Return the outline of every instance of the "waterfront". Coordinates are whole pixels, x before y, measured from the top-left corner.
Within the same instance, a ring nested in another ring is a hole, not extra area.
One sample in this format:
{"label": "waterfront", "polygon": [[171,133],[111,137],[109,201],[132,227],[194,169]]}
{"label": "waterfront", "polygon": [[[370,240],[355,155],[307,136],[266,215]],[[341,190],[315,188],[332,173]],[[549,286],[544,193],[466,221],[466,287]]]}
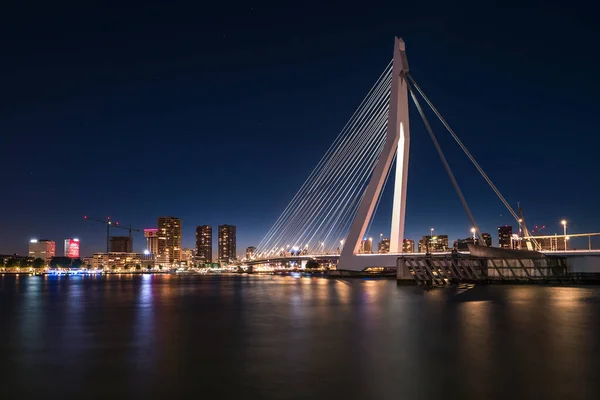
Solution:
{"label": "waterfront", "polygon": [[287,276],[246,276],[111,275],[107,276],[0,276],[0,399],[33,398],[51,394],[53,398],[192,398],[344,398],[351,399],[432,398],[598,398],[600,371],[600,287],[490,286],[463,286],[427,291],[417,287],[398,287],[393,280],[340,279]]}

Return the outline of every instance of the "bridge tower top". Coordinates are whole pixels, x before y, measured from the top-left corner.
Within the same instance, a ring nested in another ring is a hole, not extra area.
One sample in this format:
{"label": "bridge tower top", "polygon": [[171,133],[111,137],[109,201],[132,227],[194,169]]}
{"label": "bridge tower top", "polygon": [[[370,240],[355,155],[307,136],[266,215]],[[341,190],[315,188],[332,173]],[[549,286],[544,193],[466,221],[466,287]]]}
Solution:
{"label": "bridge tower top", "polygon": [[362,239],[370,222],[378,200],[395,157],[397,158],[396,163],[390,245],[390,252],[395,253],[401,251],[404,231],[410,138],[408,104],[408,87],[406,79],[409,69],[405,48],[405,43],[401,38],[395,37],[392,71],[391,93],[387,129],[385,143],[349,231],[345,245],[341,251],[340,264],[351,264],[354,257],[359,251]]}

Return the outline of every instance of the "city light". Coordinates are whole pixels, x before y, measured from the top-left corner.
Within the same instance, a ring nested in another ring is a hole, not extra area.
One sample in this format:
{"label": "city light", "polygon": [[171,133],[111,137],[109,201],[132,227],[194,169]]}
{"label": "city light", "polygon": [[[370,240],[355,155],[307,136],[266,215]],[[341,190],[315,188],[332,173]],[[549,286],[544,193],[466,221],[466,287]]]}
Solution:
{"label": "city light", "polygon": [[145,255],[149,255],[150,253],[151,252],[147,249],[145,250],[144,250],[143,254]]}
{"label": "city light", "polygon": [[32,239],[31,238],[30,243],[36,243],[39,241],[36,239]]}

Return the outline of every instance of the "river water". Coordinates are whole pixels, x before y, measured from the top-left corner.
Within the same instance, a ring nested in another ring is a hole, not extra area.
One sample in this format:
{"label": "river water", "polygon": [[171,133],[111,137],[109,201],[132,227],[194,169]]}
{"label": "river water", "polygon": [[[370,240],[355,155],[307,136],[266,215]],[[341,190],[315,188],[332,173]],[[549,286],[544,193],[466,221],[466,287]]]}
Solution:
{"label": "river water", "polygon": [[600,399],[600,287],[486,286],[465,286],[427,291],[416,287],[399,287],[391,280],[335,279],[286,276],[232,276],[118,275],[89,277],[0,276],[0,399],[40,398],[107,399],[167,398],[286,399],[491,399],[495,398]]}

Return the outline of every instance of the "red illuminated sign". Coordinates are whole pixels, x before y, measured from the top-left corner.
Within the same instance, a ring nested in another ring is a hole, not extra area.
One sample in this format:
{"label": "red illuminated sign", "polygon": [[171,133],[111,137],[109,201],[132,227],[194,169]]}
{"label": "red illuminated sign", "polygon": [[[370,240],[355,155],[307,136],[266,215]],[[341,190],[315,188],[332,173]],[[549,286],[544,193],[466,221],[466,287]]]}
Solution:
{"label": "red illuminated sign", "polygon": [[69,257],[70,258],[79,258],[80,256],[80,244],[79,239],[66,239],[65,242],[65,256]]}

